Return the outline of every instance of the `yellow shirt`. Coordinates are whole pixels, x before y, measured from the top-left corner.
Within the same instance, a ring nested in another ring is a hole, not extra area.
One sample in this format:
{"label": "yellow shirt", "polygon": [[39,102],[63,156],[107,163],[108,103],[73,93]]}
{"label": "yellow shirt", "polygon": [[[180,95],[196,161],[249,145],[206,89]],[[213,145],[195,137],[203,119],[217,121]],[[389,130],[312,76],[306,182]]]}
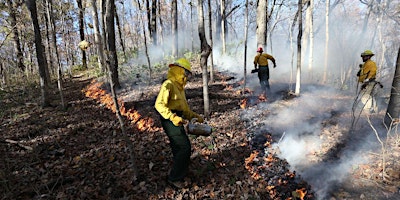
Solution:
{"label": "yellow shirt", "polygon": [[258,64],[260,66],[268,66],[268,59],[272,61],[275,65],[275,61],[274,57],[268,54],[264,53],[260,53],[256,55],[254,59],[254,64],[256,65]]}
{"label": "yellow shirt", "polygon": [[168,119],[174,114],[171,110],[183,111],[183,118],[190,120],[195,117],[198,118],[198,115],[189,108],[185,94],[184,87],[186,83],[186,79],[184,75],[184,69],[176,66],[171,66],[168,72],[167,80],[163,82],[155,103],[155,109],[160,113],[163,118]]}
{"label": "yellow shirt", "polygon": [[361,69],[360,74],[358,81],[360,82],[364,82],[365,79],[374,79],[376,78],[377,68],[376,63],[373,61],[369,59],[363,65]]}

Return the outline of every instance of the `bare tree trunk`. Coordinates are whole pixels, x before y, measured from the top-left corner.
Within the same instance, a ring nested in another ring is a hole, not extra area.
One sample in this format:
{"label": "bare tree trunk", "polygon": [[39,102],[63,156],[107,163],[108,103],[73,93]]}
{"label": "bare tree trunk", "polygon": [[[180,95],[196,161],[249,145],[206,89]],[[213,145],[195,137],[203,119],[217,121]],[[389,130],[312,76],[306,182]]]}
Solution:
{"label": "bare tree trunk", "polygon": [[[82,2],[82,0],[77,0],[77,2],[79,10],[79,27],[80,39],[81,41],[85,40],[84,25],[84,10]],[[82,65],[83,69],[87,69],[86,51],[82,49],[81,48],[82,58]]]}
{"label": "bare tree trunk", "polygon": [[42,107],[46,107],[50,105],[50,103],[48,93],[48,86],[49,80],[47,80],[45,69],[47,68],[47,62],[45,56],[45,52],[41,37],[40,28],[37,16],[37,12],[36,1],[34,0],[26,0],[26,4],[30,12],[34,29],[35,37],[36,54],[37,56],[40,79],[41,93],[41,105]]}
{"label": "bare tree trunk", "polygon": [[308,70],[310,74],[312,80],[313,76],[313,70],[312,72],[313,66],[313,58],[314,40],[314,28],[313,24],[314,20],[313,21],[314,4],[314,0],[310,0],[310,4],[308,13],[309,17],[308,24],[309,22],[309,57]]}
{"label": "bare tree trunk", "polygon": [[390,126],[394,120],[398,120],[400,117],[400,48],[399,48],[397,57],[395,74],[394,74],[391,92],[389,103],[387,109],[387,110],[384,121],[387,126]]}
{"label": "bare tree trunk", "polygon": [[2,62],[0,62],[0,78],[1,86],[3,86],[7,85],[6,76],[4,65],[4,63]]}
{"label": "bare tree trunk", "polygon": [[226,54],[226,37],[225,33],[226,29],[226,19],[225,10],[226,12],[225,4],[225,0],[221,0],[220,3],[221,3],[220,7],[221,11],[221,18],[222,16],[221,25],[221,30],[222,28],[221,32],[222,46],[222,54]]}
{"label": "bare tree trunk", "polygon": [[14,45],[17,56],[17,67],[23,72],[24,72],[26,67],[25,66],[23,60],[23,55],[19,38],[19,33],[17,24],[17,20],[16,15],[15,6],[11,0],[7,0],[7,2],[9,10],[10,21],[13,31],[13,33]]}
{"label": "bare tree trunk", "polygon": [[120,111],[120,107],[118,103],[118,98],[115,90],[119,87],[119,83],[115,83],[115,77],[114,70],[118,68],[117,64],[118,64],[116,55],[115,34],[114,22],[115,12],[114,14],[115,8],[115,4],[114,0],[106,0],[106,32],[108,36],[107,38],[108,44],[108,50],[110,51],[108,64],[109,80],[114,103],[117,117],[119,121],[121,130],[122,137],[126,143],[130,152],[130,159],[132,168],[134,172],[134,176],[133,178],[136,182],[138,178],[138,172],[133,151],[133,145],[126,133],[125,128],[124,122]]}
{"label": "bare tree trunk", "polygon": [[193,20],[193,2],[191,1],[189,2],[190,8],[190,18],[191,22],[190,20],[191,24],[190,22],[191,26],[191,32],[190,30],[191,34],[191,51],[194,52],[194,38],[193,34],[194,30],[193,25],[194,25]]}
{"label": "bare tree trunk", "polygon": [[171,32],[173,37],[172,54],[174,57],[178,57],[178,21],[177,4],[177,0],[172,0],[171,10],[172,26],[172,30]]}
{"label": "bare tree trunk", "polygon": [[301,73],[301,48],[302,30],[302,0],[299,0],[298,3],[298,10],[299,14],[298,18],[299,22],[298,28],[297,47],[297,66],[296,81],[295,95],[300,95]]}
{"label": "bare tree trunk", "polygon": [[150,29],[152,33],[151,35],[152,39],[153,45],[158,45],[157,36],[157,0],[153,0],[152,2],[151,11]]}
{"label": "bare tree trunk", "polygon": [[265,48],[267,40],[266,34],[267,36],[267,0],[259,0],[257,6],[257,22],[256,20],[257,26],[256,34],[257,36],[257,47],[263,47],[265,50]]}
{"label": "bare tree trunk", "polygon": [[[160,40],[159,44],[161,44],[163,52],[163,56],[165,56],[164,44],[164,40],[163,36],[164,38],[163,29],[163,22],[162,17],[159,17],[160,29],[159,27],[160,35],[159,33],[160,37]],[[158,6],[159,7],[158,11],[158,15],[161,16],[161,11],[160,7],[161,9],[160,0]]]}
{"label": "bare tree trunk", "polygon": [[[123,41],[122,30],[120,26],[120,22],[119,17],[117,11],[118,10],[115,10],[115,17],[118,30],[119,37],[120,43],[123,53],[124,57],[124,62],[127,59],[126,54],[125,45]],[[116,9],[116,7],[114,8]]]}
{"label": "bare tree trunk", "polygon": [[248,31],[248,0],[246,0],[245,5],[245,31],[244,52],[244,75],[243,92],[241,93],[245,94],[246,85],[247,81],[247,49]]}
{"label": "bare tree trunk", "polygon": [[104,49],[106,50],[107,49],[106,45],[107,47],[106,27],[105,29],[106,19],[105,20],[106,12],[106,0],[101,0],[101,13],[100,18],[102,30],[103,34],[104,32],[104,37],[102,37],[103,41],[103,43],[105,47]]}
{"label": "bare tree trunk", "polygon": [[329,60],[329,25],[330,5],[330,0],[326,0],[326,10],[325,17],[326,15],[325,24],[325,57],[325,62],[323,76],[322,83],[326,83],[327,79],[327,72]]}
{"label": "bare tree trunk", "polygon": [[207,42],[205,34],[204,19],[203,4],[203,0],[198,0],[198,8],[197,6],[198,12],[198,28],[199,36],[201,43],[201,53],[200,64],[202,68],[203,88],[204,108],[204,114],[205,116],[209,116],[210,112],[209,103],[208,82],[207,62],[208,56],[209,56],[211,52],[211,48]]}
{"label": "bare tree trunk", "polygon": [[[151,83],[152,77],[152,72],[150,58],[148,52],[148,44],[146,34],[146,28],[144,22],[143,15],[141,14],[139,14],[141,19],[143,32],[144,42],[145,48],[145,52],[148,64],[149,74],[148,85],[152,84]],[[142,10],[141,5],[139,0],[137,0],[138,6],[139,4],[139,9]]]}
{"label": "bare tree trunk", "polygon": [[108,58],[109,66],[109,71],[111,79],[115,88],[112,89],[117,89],[121,88],[121,86],[119,82],[118,69],[118,60],[116,51],[115,36],[115,28],[114,17],[115,5],[114,0],[106,0],[106,29],[108,49]]}
{"label": "bare tree trunk", "polygon": [[[49,81],[48,83],[50,84],[51,76],[51,74],[54,74],[53,59],[53,57],[50,43],[49,22],[49,21],[46,14],[42,15],[40,15],[44,18],[45,24],[45,36],[46,40],[45,50],[47,58],[45,59],[49,62],[47,62],[46,74],[47,78]],[[46,13],[45,7],[43,7],[43,13]],[[50,86],[49,84],[48,86]]]}
{"label": "bare tree trunk", "polygon": [[102,37],[100,33],[99,26],[98,14],[97,9],[96,0],[92,0],[91,3],[92,7],[93,21],[94,28],[95,44],[97,50],[98,56],[98,61],[99,67],[104,74],[106,72],[105,67],[105,63],[104,50]]}
{"label": "bare tree trunk", "polygon": [[210,82],[213,83],[214,81],[214,73],[213,56],[213,50],[212,52],[213,46],[213,37],[212,20],[212,14],[211,9],[212,11],[211,4],[211,0],[208,0],[208,4],[209,10],[208,14],[209,18],[209,30],[210,44],[211,48],[210,61],[211,65],[210,70]]}
{"label": "bare tree trunk", "polygon": [[55,54],[55,61],[57,65],[57,78],[59,94],[60,94],[61,105],[63,109],[66,109],[65,102],[64,103],[63,89],[62,70],[61,62],[60,62],[58,50],[56,42],[56,31],[55,24],[52,11],[53,11],[52,2],[51,0],[46,0],[46,4],[47,16],[48,17],[50,30],[52,34],[51,33],[52,39],[51,44]]}

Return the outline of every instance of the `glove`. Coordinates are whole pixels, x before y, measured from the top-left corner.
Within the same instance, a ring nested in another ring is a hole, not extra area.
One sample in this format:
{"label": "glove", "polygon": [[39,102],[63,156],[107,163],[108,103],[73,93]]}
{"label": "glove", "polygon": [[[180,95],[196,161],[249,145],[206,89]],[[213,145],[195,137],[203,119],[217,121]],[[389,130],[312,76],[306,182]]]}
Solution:
{"label": "glove", "polygon": [[170,119],[175,126],[180,126],[184,124],[185,124],[185,122],[183,118],[178,116],[175,114],[173,114],[170,118]]}
{"label": "glove", "polygon": [[199,123],[203,123],[204,122],[204,118],[201,116],[197,114],[196,113],[194,118],[197,118],[197,120]]}
{"label": "glove", "polygon": [[363,83],[362,87],[361,85],[361,90],[364,90],[368,84],[369,83]]}

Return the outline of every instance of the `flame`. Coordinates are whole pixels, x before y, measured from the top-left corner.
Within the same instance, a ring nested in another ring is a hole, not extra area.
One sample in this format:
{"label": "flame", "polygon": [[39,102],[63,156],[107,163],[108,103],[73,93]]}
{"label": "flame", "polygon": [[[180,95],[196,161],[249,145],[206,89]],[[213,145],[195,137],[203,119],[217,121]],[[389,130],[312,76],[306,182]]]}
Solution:
{"label": "flame", "polygon": [[[104,83],[93,80],[90,85],[83,90],[85,94],[85,96],[94,99],[98,101],[102,104],[108,109],[115,113],[116,111],[113,98],[108,92],[100,88],[102,87],[100,86]],[[121,100],[117,100],[119,107],[121,115],[125,116],[126,117],[130,120],[132,124],[136,125],[136,127],[140,131],[145,131],[151,129],[154,124],[154,120],[152,118],[146,117],[142,117],[140,113],[137,110],[133,109],[128,109],[125,107],[125,103]]]}
{"label": "flame", "polygon": [[304,188],[300,188],[302,189],[296,189],[296,192],[298,196],[301,200],[304,200],[304,198],[307,193],[306,189]]}
{"label": "flame", "polygon": [[240,103],[240,108],[245,109],[247,105],[247,100],[248,102],[247,98],[243,99],[242,99]]}

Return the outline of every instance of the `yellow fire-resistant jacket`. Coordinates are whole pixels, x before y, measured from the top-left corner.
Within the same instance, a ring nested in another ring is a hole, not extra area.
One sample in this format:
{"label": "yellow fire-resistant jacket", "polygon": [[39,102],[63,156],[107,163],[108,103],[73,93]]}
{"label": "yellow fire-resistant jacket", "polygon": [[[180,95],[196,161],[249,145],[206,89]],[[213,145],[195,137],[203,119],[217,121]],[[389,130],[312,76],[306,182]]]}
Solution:
{"label": "yellow fire-resistant jacket", "polygon": [[361,68],[360,75],[358,81],[360,82],[364,82],[364,80],[369,79],[375,79],[376,77],[377,67],[375,62],[369,59],[369,60],[366,61]]}
{"label": "yellow fire-resistant jacket", "polygon": [[173,114],[172,110],[183,111],[183,118],[190,120],[193,118],[199,118],[199,115],[191,110],[190,110],[185,94],[184,87],[186,84],[186,78],[184,75],[184,69],[177,66],[173,66],[169,68],[167,76],[167,80],[163,82],[155,103],[155,109],[160,113],[162,117],[166,119],[170,119]]}
{"label": "yellow fire-resistant jacket", "polygon": [[260,53],[256,55],[254,59],[254,65],[264,66],[268,66],[268,59],[272,61],[275,65],[275,60],[273,56],[265,53]]}

